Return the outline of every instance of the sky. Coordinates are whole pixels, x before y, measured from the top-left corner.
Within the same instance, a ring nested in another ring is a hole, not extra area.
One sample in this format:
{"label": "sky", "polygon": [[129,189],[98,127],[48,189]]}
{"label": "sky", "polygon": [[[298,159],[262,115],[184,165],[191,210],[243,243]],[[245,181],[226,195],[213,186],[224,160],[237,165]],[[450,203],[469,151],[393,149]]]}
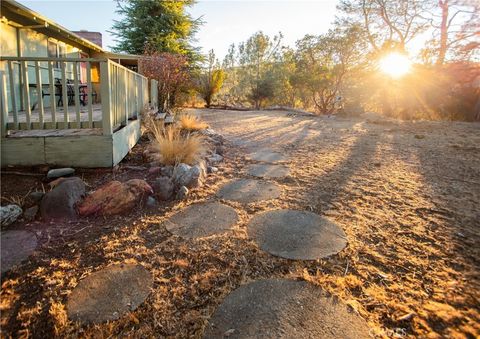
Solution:
{"label": "sky", "polygon": [[[225,0],[203,0],[196,3],[189,11],[193,18],[201,18],[204,22],[196,36],[197,40],[195,45],[201,47],[205,54],[213,48],[218,58],[223,58],[232,42],[237,44],[248,39],[252,34],[260,30],[269,35],[273,35],[281,31],[284,36],[284,44],[294,47],[295,41],[307,34],[319,34],[327,32],[334,19],[337,0],[298,1],[294,0],[259,0],[255,1]],[[115,1],[111,0],[17,0],[22,4],[65,27],[74,31],[82,29],[101,32],[103,37],[103,48],[115,45],[112,35],[108,32],[115,20],[121,20],[120,16],[115,13],[116,5]]]}

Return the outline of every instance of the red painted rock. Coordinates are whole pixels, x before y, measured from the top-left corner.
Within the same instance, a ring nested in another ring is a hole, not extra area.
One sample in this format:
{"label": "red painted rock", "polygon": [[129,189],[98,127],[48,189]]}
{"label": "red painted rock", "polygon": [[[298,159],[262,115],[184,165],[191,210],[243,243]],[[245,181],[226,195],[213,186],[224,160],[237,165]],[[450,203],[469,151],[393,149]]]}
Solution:
{"label": "red painted rock", "polygon": [[102,186],[90,194],[85,199],[78,207],[79,215],[86,216],[97,214],[98,215],[113,215],[127,212],[133,208],[136,204],[140,202],[154,192],[148,183],[140,179],[132,179],[124,183],[117,181],[112,181]]}

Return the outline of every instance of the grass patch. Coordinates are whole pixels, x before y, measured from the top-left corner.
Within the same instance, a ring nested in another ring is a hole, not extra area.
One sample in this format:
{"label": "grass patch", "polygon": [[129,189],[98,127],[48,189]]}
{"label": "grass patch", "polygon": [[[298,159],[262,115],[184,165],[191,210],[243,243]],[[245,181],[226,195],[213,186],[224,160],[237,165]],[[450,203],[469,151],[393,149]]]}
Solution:
{"label": "grass patch", "polygon": [[175,165],[179,163],[185,163],[191,165],[196,163],[205,153],[204,138],[199,135],[187,133],[182,133],[178,128],[172,127],[168,127],[162,130],[158,129],[153,130],[154,138],[151,149],[153,152],[154,158],[164,165]]}

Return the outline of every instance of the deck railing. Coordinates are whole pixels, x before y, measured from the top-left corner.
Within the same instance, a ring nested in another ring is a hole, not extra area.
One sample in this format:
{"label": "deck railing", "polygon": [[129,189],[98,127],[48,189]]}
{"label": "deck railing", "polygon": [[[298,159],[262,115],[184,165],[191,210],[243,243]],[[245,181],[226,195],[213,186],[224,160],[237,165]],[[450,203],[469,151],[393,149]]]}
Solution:
{"label": "deck railing", "polygon": [[[139,118],[142,111],[150,105],[154,106],[158,100],[158,93],[149,89],[147,78],[108,59],[76,58],[16,57],[0,57],[1,65],[0,69],[1,124],[2,136],[7,135],[9,130],[56,129],[103,128],[103,134],[109,135],[119,128],[126,125],[130,119]],[[93,100],[100,96],[101,106],[101,121],[95,120]],[[155,84],[149,88],[157,87],[156,81],[152,80]],[[38,106],[37,110],[33,111],[33,106]],[[37,95],[32,97],[32,90]]]}

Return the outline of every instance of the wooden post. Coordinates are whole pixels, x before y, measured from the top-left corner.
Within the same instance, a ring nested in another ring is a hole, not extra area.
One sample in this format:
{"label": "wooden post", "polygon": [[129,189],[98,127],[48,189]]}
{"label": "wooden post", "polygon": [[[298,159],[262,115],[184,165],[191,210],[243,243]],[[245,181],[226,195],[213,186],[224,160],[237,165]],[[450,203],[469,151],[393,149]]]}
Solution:
{"label": "wooden post", "polygon": [[16,103],[15,90],[14,73],[12,63],[9,59],[8,64],[9,79],[11,98],[11,102],[13,114],[14,125],[14,129],[18,130],[19,128],[18,115],[18,108]]}
{"label": "wooden post", "polygon": [[124,125],[127,126],[130,113],[129,110],[128,106],[129,100],[128,101],[129,93],[129,85],[128,87],[129,81],[129,70],[128,72],[125,68],[124,73],[124,91],[125,103],[124,108],[125,112]]}
{"label": "wooden post", "polygon": [[43,95],[43,91],[40,67],[38,61],[35,61],[36,85],[37,83],[37,102],[39,109],[39,121],[40,129],[44,129],[44,110]]}
{"label": "wooden post", "polygon": [[27,61],[22,61],[21,64],[22,75],[23,81],[24,99],[24,103],[25,107],[24,107],[26,114],[26,122],[27,130],[31,130],[31,113],[30,100],[29,85],[28,70],[28,66]]}
{"label": "wooden post", "polygon": [[111,110],[111,97],[110,74],[110,60],[100,62],[100,72],[102,109],[102,115],[103,135],[111,135],[113,131],[112,125]]}
{"label": "wooden post", "polygon": [[0,70],[0,84],[1,106],[1,114],[0,118],[1,130],[1,137],[4,138],[7,136],[8,128],[7,129],[8,119],[8,107],[7,86],[6,77],[4,72]]}
{"label": "wooden post", "polygon": [[81,130],[81,123],[80,104],[80,97],[81,99],[79,87],[78,70],[78,64],[77,62],[73,62],[73,66],[74,84],[74,94],[75,106],[76,114],[77,128]]}
{"label": "wooden post", "polygon": [[69,122],[68,105],[68,99],[69,101],[68,95],[68,91],[66,77],[66,62],[62,60],[61,65],[62,85],[62,98],[64,113],[64,129],[68,129]]}
{"label": "wooden post", "polygon": [[87,91],[88,99],[87,97],[88,103],[88,126],[89,128],[93,128],[93,110],[92,95],[92,91],[91,70],[91,64],[89,60],[86,64],[88,66],[86,67],[87,73]]}
{"label": "wooden post", "polygon": [[55,129],[57,128],[56,123],[56,87],[55,82],[54,71],[52,61],[48,61],[49,82],[50,90],[50,103],[52,122],[53,128]]}

